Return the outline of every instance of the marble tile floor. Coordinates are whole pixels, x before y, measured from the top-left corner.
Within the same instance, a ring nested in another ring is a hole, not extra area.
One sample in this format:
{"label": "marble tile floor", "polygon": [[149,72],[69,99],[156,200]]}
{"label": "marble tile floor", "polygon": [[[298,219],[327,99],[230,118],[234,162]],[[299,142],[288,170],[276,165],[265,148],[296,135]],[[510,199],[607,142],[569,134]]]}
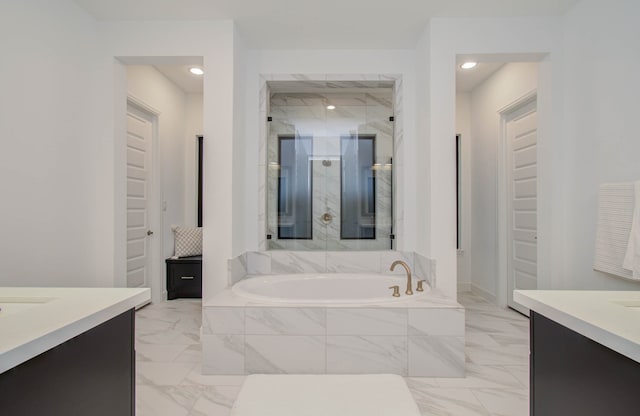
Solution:
{"label": "marble tile floor", "polygon": [[[528,416],[528,352],[529,338],[528,319],[513,311],[499,308],[470,293],[461,293],[458,301],[466,307],[466,348],[467,374],[465,378],[405,378],[423,416]],[[228,416],[245,376],[201,376],[201,354],[199,340],[201,321],[201,304],[199,300],[180,299],[147,306],[136,313],[137,391],[137,416],[174,416],[191,415]]]}

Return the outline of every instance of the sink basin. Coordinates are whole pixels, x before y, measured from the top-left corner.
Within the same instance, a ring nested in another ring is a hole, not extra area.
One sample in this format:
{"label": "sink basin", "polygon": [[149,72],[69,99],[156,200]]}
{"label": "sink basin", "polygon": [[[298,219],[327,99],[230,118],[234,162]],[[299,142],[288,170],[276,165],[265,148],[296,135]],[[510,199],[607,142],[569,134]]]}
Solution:
{"label": "sink basin", "polygon": [[42,305],[54,299],[49,297],[0,297],[0,319],[5,316],[6,316],[22,312]]}
{"label": "sink basin", "polygon": [[613,301],[613,303],[617,304],[624,307],[635,310],[640,311],[640,300],[622,300],[618,301]]}

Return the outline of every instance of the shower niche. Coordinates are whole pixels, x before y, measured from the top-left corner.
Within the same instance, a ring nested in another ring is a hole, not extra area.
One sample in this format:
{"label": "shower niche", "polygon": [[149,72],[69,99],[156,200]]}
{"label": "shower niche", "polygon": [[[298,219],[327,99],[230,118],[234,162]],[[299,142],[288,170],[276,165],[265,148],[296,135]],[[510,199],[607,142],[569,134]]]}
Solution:
{"label": "shower niche", "polygon": [[266,178],[266,247],[271,250],[388,250],[394,248],[393,213],[394,100],[394,81],[267,81]]}

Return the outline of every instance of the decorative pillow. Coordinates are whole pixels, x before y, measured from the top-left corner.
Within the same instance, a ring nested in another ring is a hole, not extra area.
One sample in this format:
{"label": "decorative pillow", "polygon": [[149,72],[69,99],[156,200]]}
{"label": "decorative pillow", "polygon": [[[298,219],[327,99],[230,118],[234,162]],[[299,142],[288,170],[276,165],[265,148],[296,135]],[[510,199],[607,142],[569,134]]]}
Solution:
{"label": "decorative pillow", "polygon": [[175,226],[171,228],[174,230],[175,244],[175,250],[174,257],[184,257],[200,255],[202,254],[202,228],[198,227],[191,227]]}

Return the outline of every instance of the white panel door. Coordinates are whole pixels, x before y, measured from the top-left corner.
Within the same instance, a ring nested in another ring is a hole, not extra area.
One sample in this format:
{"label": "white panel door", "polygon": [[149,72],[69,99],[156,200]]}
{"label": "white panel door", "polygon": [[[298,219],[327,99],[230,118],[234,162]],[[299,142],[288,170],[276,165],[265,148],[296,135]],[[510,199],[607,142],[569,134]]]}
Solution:
{"label": "white panel door", "polygon": [[536,102],[534,101],[514,111],[507,116],[506,129],[507,151],[507,168],[508,196],[507,200],[509,220],[507,241],[508,305],[522,313],[528,315],[528,309],[513,301],[513,291],[517,289],[537,289],[537,121]]}
{"label": "white panel door", "polygon": [[150,116],[132,106],[128,106],[127,117],[127,287],[149,287],[150,267],[149,238],[152,234],[149,225],[148,205],[149,201],[149,180],[151,168],[151,150],[153,126]]}

